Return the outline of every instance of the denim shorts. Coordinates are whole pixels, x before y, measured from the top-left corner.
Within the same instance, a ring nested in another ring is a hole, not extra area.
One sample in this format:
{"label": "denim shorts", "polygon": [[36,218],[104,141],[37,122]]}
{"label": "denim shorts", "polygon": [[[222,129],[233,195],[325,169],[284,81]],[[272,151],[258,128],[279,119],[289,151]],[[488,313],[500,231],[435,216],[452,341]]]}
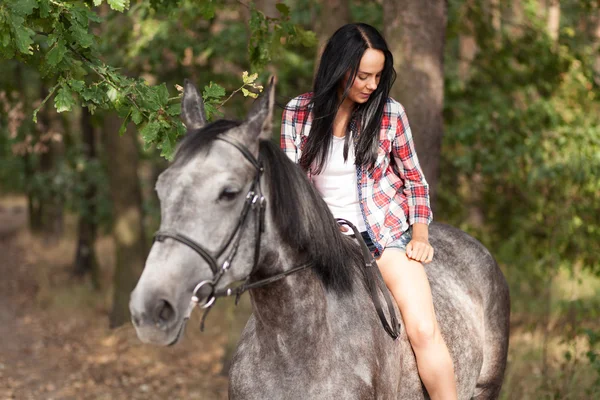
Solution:
{"label": "denim shorts", "polygon": [[[410,228],[403,233],[400,237],[392,242],[387,244],[386,248],[396,248],[406,252],[406,247],[412,238],[412,229]],[[375,253],[376,247],[372,241],[370,237],[366,231],[360,233],[363,238],[371,253]]]}

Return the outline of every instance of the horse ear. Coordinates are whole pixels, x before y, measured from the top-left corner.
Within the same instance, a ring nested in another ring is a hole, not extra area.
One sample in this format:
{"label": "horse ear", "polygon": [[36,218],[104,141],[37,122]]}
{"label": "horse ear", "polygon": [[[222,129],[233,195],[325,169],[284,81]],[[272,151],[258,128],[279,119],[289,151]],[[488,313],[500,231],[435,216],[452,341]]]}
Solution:
{"label": "horse ear", "polygon": [[251,110],[248,115],[245,123],[248,127],[250,134],[261,139],[271,139],[272,135],[272,123],[275,95],[276,76],[271,76],[267,87],[264,93],[254,103]]}
{"label": "horse ear", "polygon": [[182,119],[185,125],[188,130],[199,129],[206,125],[206,118],[203,100],[201,96],[193,83],[186,78],[184,85],[184,89],[182,103]]}

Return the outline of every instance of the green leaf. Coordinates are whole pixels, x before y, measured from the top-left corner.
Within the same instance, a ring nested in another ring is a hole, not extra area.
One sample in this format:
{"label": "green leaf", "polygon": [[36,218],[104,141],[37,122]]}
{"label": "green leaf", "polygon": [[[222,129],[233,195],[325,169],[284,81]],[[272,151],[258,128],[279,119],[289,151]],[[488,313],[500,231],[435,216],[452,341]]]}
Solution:
{"label": "green leaf", "polygon": [[160,130],[160,125],[158,121],[152,121],[148,123],[140,130],[140,133],[145,143],[150,143],[155,142],[158,137],[158,134]]}
{"label": "green leaf", "polygon": [[143,83],[136,85],[136,89],[139,94],[137,97],[139,100],[139,104],[141,103],[142,108],[146,108],[154,111],[158,111],[161,107],[159,99],[158,91],[156,87],[150,87]]}
{"label": "green leaf", "polygon": [[119,97],[119,93],[117,89],[116,88],[111,86],[107,92],[107,94],[106,92],[108,98],[111,102],[116,103]]}
{"label": "green leaf", "polygon": [[213,115],[216,115],[218,112],[217,108],[211,103],[206,102],[205,105],[205,111],[207,119],[207,120],[211,120]]}
{"label": "green leaf", "polygon": [[10,8],[15,15],[24,16],[30,15],[34,9],[38,7],[36,0],[10,0],[8,3]]}
{"label": "green leaf", "polygon": [[55,66],[59,64],[62,60],[67,51],[65,44],[67,43],[61,38],[54,47],[48,52],[47,57],[47,61],[50,66]]}
{"label": "green leaf", "polygon": [[79,93],[80,92],[85,88],[85,82],[80,80],[72,79],[68,81],[70,87],[75,91]]}
{"label": "green leaf", "polygon": [[209,20],[213,18],[214,18],[216,9],[213,0],[204,0],[198,5],[199,7],[198,13],[205,19]]}
{"label": "green leaf", "polygon": [[[18,50],[22,53],[27,54],[33,54],[30,47],[33,42],[32,36],[36,33],[30,29],[22,25],[20,25],[25,21],[20,17],[18,18],[13,18],[13,30],[15,38],[16,45]],[[14,23],[20,19],[21,24],[16,23]]]}
{"label": "green leaf", "polygon": [[75,23],[70,26],[70,31],[72,35],[75,40],[81,47],[86,48],[90,47],[94,42],[94,36],[87,31],[87,27],[84,27]]}
{"label": "green leaf", "polygon": [[50,5],[48,0],[39,0],[38,3],[39,3],[40,17],[43,18],[47,18],[50,14]]}
{"label": "green leaf", "polygon": [[3,47],[8,47],[8,46],[10,42],[10,35],[8,31],[9,30],[2,32],[1,33],[1,42]]}
{"label": "green leaf", "polygon": [[304,46],[305,47],[315,47],[318,42],[315,32],[302,29],[297,29],[297,32],[300,44]]}
{"label": "green leaf", "polygon": [[119,130],[119,136],[123,136],[123,135],[126,131],[131,115],[131,110],[130,112],[125,118]]}
{"label": "green leaf", "polygon": [[62,86],[59,90],[55,98],[55,105],[57,112],[71,111],[72,107],[76,104],[73,98],[72,93],[66,86]]}
{"label": "green leaf", "polygon": [[86,8],[80,5],[73,6],[70,10],[71,21],[74,22],[84,28],[88,26],[88,17],[87,15],[88,13]]}
{"label": "green leaf", "polygon": [[101,104],[107,100],[106,92],[103,88],[97,85],[89,87],[84,87],[80,93],[84,100],[90,102],[90,101],[96,104]]}
{"label": "green leaf", "polygon": [[95,6],[99,6],[101,5],[103,0],[93,0],[94,7]]}
{"label": "green leaf", "polygon": [[113,10],[117,11],[122,12],[129,8],[130,2],[129,0],[107,0],[108,3]]}
{"label": "green leaf", "polygon": [[290,10],[290,9],[286,4],[282,3],[277,3],[276,6],[277,10],[285,17],[289,16]]}
{"label": "green leaf", "polygon": [[162,148],[161,155],[162,156],[170,160],[172,159],[176,143],[175,139],[171,133],[172,132],[168,132],[163,138],[161,145]]}
{"label": "green leaf", "polygon": [[172,116],[176,116],[181,115],[181,103],[176,103],[178,104],[174,104],[168,107],[166,111],[168,115]]}
{"label": "green leaf", "polygon": [[133,108],[132,111],[132,121],[137,125],[139,125],[143,120],[143,115],[137,108]]}
{"label": "green leaf", "polygon": [[224,88],[217,84],[211,81],[209,85],[204,87],[203,97],[205,101],[207,101],[211,99],[219,99],[225,96],[226,92]]}
{"label": "green leaf", "polygon": [[169,97],[169,93],[165,83],[164,83],[156,87],[156,92],[158,101],[161,106],[166,106],[168,103]]}

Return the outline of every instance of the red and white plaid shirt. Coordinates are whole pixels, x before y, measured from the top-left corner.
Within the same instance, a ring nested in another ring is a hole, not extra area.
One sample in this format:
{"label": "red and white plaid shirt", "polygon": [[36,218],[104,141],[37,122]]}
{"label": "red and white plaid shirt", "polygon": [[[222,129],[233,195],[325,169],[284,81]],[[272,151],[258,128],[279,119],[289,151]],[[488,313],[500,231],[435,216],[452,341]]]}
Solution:
{"label": "red and white plaid shirt", "polygon": [[[368,232],[380,255],[387,244],[396,240],[414,223],[430,223],[433,217],[429,199],[429,188],[418,161],[407,117],[403,105],[389,97],[385,105],[381,126],[378,154],[373,170],[357,166],[357,183],[361,209]],[[285,107],[282,118],[281,135],[281,148],[292,161],[298,163],[309,133],[313,115],[308,106],[313,94],[306,93],[291,100]]]}

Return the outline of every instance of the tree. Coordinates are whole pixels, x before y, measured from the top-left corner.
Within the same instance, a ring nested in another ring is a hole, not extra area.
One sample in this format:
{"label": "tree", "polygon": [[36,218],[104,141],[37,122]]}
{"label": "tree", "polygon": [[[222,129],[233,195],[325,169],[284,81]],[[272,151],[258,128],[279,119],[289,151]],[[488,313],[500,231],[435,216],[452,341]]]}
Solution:
{"label": "tree", "polygon": [[554,41],[558,40],[560,24],[560,0],[548,0],[547,21],[548,31],[549,35]]}
{"label": "tree", "polygon": [[114,114],[108,114],[104,119],[102,136],[107,159],[108,175],[113,207],[113,234],[116,250],[116,261],[113,279],[113,302],[110,317],[110,327],[116,327],[130,320],[128,303],[129,295],[135,286],[143,268],[147,252],[145,241],[143,225],[142,201],[137,173],[139,156],[135,129],[130,125],[121,137],[115,134],[121,125],[120,119]]}
{"label": "tree", "polygon": [[[58,113],[73,111],[85,106],[91,114],[106,111],[113,113],[105,119],[102,139],[111,160],[107,164],[114,211],[114,236],[117,249],[114,300],[110,325],[115,326],[129,319],[127,306],[129,293],[142,267],[145,255],[139,183],[136,175],[137,155],[137,142],[133,135],[138,132],[146,149],[158,148],[164,158],[172,158],[176,143],[186,130],[179,119],[180,95],[174,92],[173,84],[160,83],[161,78],[177,76],[181,84],[184,76],[193,76],[195,67],[204,69],[202,79],[206,82],[203,95],[209,119],[222,115],[222,106],[238,92],[247,97],[256,97],[261,88],[256,82],[258,74],[241,73],[251,67],[260,72],[284,45],[312,45],[315,36],[291,21],[289,8],[282,3],[276,4],[279,17],[267,17],[250,3],[250,41],[240,54],[232,53],[228,27],[215,27],[214,21],[217,10],[229,11],[241,5],[227,2],[191,0],[136,2],[128,13],[130,1],[98,0],[91,1],[35,0],[6,0],[0,4],[0,58],[15,59],[38,70],[44,82],[52,82],[33,116],[33,120],[46,120],[47,102],[52,101]],[[224,87],[210,79],[233,81],[231,72],[209,67],[202,68],[200,57],[213,57],[235,66],[235,83],[228,98]],[[189,69],[182,68],[175,57],[187,57],[187,52],[192,57]],[[110,24],[117,27],[107,36],[101,31]],[[114,18],[115,14],[126,13],[126,17]],[[130,24],[142,29],[124,29]],[[82,236],[88,237],[86,230],[81,225]],[[130,122],[140,129],[127,128]],[[247,21],[234,21],[234,25],[243,24]],[[133,76],[125,75],[124,70],[131,71]]]}
{"label": "tree", "polygon": [[73,273],[77,276],[82,277],[86,275],[90,275],[92,279],[92,283],[95,288],[99,288],[98,264],[96,254],[94,247],[96,239],[97,221],[97,210],[96,197],[98,192],[96,184],[90,177],[92,168],[97,165],[97,154],[95,136],[95,130],[92,124],[92,116],[86,108],[81,109],[80,125],[82,137],[82,158],[83,170],[81,174],[86,177],[82,197],[83,208],[80,212],[78,225],[76,253],[75,251]]}
{"label": "tree", "polygon": [[475,34],[471,14],[473,0],[467,0],[463,5],[461,14],[464,21],[464,30],[459,35],[459,68],[458,72],[459,78],[464,84],[468,79],[471,64],[475,56],[477,49],[477,44],[475,38]]}
{"label": "tree", "polygon": [[600,5],[595,11],[593,21],[593,38],[594,42],[591,50],[595,53],[593,61],[593,67],[595,75],[594,78],[596,85],[600,86]]}
{"label": "tree", "polygon": [[[317,58],[319,58],[323,50],[327,40],[331,37],[336,30],[342,26],[350,22],[350,11],[349,0],[332,0],[328,1],[324,1],[320,3],[320,11],[317,17],[314,21],[314,30],[316,33],[318,41],[318,51]],[[336,16],[335,17],[332,22],[332,16]]]}
{"label": "tree", "polygon": [[441,144],[443,133],[443,123],[442,114],[444,98],[444,81],[443,60],[447,18],[446,2],[442,0],[431,1],[403,0],[384,1],[384,36],[395,40],[388,40],[394,59],[395,66],[399,78],[394,87],[392,95],[402,103],[406,109],[411,126],[419,159],[429,185],[432,204],[435,208],[436,188],[439,171],[439,161]]}

